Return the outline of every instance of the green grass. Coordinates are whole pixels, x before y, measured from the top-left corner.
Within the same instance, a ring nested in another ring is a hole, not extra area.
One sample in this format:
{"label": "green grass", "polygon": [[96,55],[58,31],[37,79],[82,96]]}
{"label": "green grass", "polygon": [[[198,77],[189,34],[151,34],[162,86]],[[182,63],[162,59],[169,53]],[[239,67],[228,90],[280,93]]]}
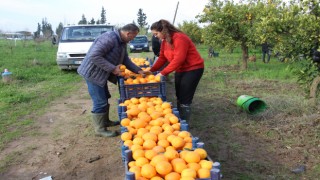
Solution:
{"label": "green grass", "polygon": [[[297,83],[297,79],[287,66],[298,67],[299,63],[291,64],[280,62],[273,56],[269,64],[262,63],[260,49],[255,49],[249,52],[256,54],[257,62],[248,62],[248,70],[241,70],[241,51],[235,50],[232,54],[218,49],[219,57],[207,58],[207,48],[204,46],[197,46],[200,52],[205,61],[205,72],[199,84],[194,98],[193,107],[193,118],[198,121],[190,123],[194,127],[193,131],[203,139],[213,159],[221,160],[223,166],[222,171],[227,179],[269,179],[267,177],[279,179],[297,179],[301,178],[290,173],[290,169],[299,162],[291,161],[280,166],[273,162],[265,162],[263,157],[257,157],[253,154],[247,154],[251,148],[260,148],[255,146],[261,142],[270,142],[265,144],[261,144],[260,147],[266,146],[265,149],[256,149],[256,151],[269,151],[275,154],[284,147],[286,147],[286,153],[291,154],[290,148],[294,149],[302,144],[308,147],[313,148],[317,147],[315,142],[319,142],[319,133],[315,132],[319,127],[318,120],[311,118],[317,113],[317,109],[309,105],[309,102],[304,91]],[[247,115],[236,105],[236,101],[239,96],[244,94],[250,95],[261,99],[266,102],[268,107],[266,111],[254,116]],[[319,174],[318,167],[313,165],[320,162],[319,158],[314,162],[310,161],[310,171],[306,174],[300,176],[311,179],[318,177],[313,174]],[[295,156],[302,156],[312,159],[320,154],[318,153],[305,151]],[[211,127],[211,135],[200,133]],[[222,156],[228,152],[228,157]],[[315,124],[316,127],[306,125]],[[170,100],[175,99],[172,96]]]}
{"label": "green grass", "polygon": [[32,133],[27,131],[34,124],[34,119],[28,119],[23,117],[32,114],[40,115],[43,111],[43,108],[56,98],[67,94],[77,87],[81,78],[75,71],[60,71],[55,60],[57,48],[47,41],[39,44],[32,41],[17,41],[15,46],[13,41],[5,40],[0,40],[0,48],[1,60],[0,69],[3,71],[6,67],[12,74],[12,81],[9,83],[0,83],[0,137],[0,151],[9,142],[22,136]]}
{"label": "green grass", "polygon": [[[299,179],[300,175],[293,178],[289,168],[296,162],[288,162],[281,165],[263,161],[263,157],[259,158],[245,154],[251,146],[259,148],[261,146],[270,153],[287,146],[293,147],[303,144],[310,149],[316,147],[319,143],[319,120],[308,118],[312,115],[317,113],[317,109],[310,107],[303,91],[296,83],[296,78],[290,71],[287,63],[281,63],[274,56],[269,64],[262,63],[260,49],[249,50],[251,54],[257,54],[257,63],[249,62],[247,70],[241,70],[241,52],[238,48],[231,53],[218,49],[219,57],[207,58],[207,46],[199,45],[198,49],[205,61],[205,71],[195,94],[193,105],[193,118],[198,120],[191,122],[192,131],[199,133],[200,139],[204,141],[211,157],[223,163],[222,170],[226,179],[265,179],[269,177],[275,179]],[[80,86],[81,77],[74,71],[61,71],[56,64],[55,58],[57,47],[45,42],[38,44],[33,41],[17,41],[16,47],[12,41],[0,40],[0,53],[1,57],[0,70],[7,68],[12,72],[13,81],[8,84],[0,82],[0,150],[4,149],[8,143],[23,136],[39,136],[34,127],[36,123],[34,118],[29,118],[42,115],[46,107],[54,100],[70,94]],[[268,106],[267,111],[255,116],[246,115],[235,103],[237,98],[243,94],[258,97],[266,102]],[[312,179],[319,177],[319,165],[313,165],[320,162],[318,153],[303,151],[303,155],[313,160],[306,174],[300,177]],[[0,163],[10,164],[16,162],[19,152],[14,152]],[[133,56],[153,58],[152,52],[135,54]],[[57,128],[52,135],[54,139],[59,139],[61,133]],[[175,102],[174,93],[167,93],[168,101]],[[112,93],[113,99],[117,99],[119,95],[115,86]],[[168,83],[168,90],[172,91],[174,87]],[[269,143],[260,145],[256,140]],[[117,117],[114,113],[111,118],[116,119]],[[227,158],[222,155],[228,153]],[[298,64],[290,64],[295,67]],[[85,133],[90,135],[90,131]]]}

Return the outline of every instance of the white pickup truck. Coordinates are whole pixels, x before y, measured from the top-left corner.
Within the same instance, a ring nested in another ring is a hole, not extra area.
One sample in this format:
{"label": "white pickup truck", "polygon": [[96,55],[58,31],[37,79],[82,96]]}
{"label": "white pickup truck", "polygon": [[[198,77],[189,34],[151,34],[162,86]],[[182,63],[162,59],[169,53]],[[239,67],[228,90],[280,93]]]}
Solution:
{"label": "white pickup truck", "polygon": [[97,37],[103,33],[115,30],[113,25],[75,25],[73,26],[68,26],[64,27],[61,36],[59,40],[57,55],[56,61],[60,69],[64,70],[68,70],[77,69],[83,60],[90,47],[92,43],[95,39]]}

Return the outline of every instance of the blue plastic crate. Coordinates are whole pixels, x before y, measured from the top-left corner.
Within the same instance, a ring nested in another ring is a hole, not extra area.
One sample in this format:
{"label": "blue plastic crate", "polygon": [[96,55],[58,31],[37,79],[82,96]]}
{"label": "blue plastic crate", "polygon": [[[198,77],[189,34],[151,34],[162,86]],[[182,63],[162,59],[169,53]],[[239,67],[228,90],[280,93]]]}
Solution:
{"label": "blue plastic crate", "polygon": [[124,80],[121,76],[118,80],[119,80],[119,87],[120,95],[120,99],[129,99],[135,97],[160,97],[163,99],[161,100],[166,100],[166,84],[164,79],[162,78],[161,82],[157,83],[134,84],[130,85],[126,85],[124,84]]}
{"label": "blue plastic crate", "polygon": [[[130,150],[124,150],[123,159],[125,166],[125,180],[136,180],[135,175],[134,173],[129,171],[128,163],[133,160],[132,155],[132,151]],[[209,178],[198,178],[195,180],[221,180],[221,172],[220,167],[213,167],[210,171],[211,177]],[[214,162],[211,159],[206,159],[211,161]]]}

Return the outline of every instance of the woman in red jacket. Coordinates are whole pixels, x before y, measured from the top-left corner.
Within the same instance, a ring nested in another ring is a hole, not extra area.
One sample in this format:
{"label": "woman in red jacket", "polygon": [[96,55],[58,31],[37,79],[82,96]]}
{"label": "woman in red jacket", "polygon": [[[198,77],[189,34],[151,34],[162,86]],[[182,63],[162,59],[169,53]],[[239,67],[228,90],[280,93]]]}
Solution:
{"label": "woman in red jacket", "polygon": [[204,61],[201,57],[194,44],[188,36],[178,29],[168,21],[163,19],[152,24],[151,28],[152,34],[162,40],[159,58],[158,59],[151,69],[152,72],[159,70],[166,62],[170,63],[156,75],[165,76],[175,71],[175,88],[177,101],[177,105],[181,118],[189,123],[191,112],[191,106],[194,95],[198,84],[201,78],[204,71]]}

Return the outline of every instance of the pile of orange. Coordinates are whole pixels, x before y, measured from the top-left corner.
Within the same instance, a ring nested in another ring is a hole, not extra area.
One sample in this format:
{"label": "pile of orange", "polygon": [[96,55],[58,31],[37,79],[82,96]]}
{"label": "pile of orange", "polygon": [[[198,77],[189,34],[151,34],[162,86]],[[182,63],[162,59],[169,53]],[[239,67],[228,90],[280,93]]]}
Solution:
{"label": "pile of orange", "polygon": [[138,66],[150,66],[150,63],[147,59],[143,58],[136,58],[132,57],[131,60],[131,61],[137,65]]}
{"label": "pile of orange", "polygon": [[138,74],[134,75],[124,75],[125,79],[124,84],[127,85],[138,84],[155,83],[159,83],[161,81],[161,77],[160,76],[156,76],[152,74],[144,76],[140,75],[136,75]]}
{"label": "pile of orange", "polygon": [[210,178],[210,170],[212,167],[212,161],[207,160],[207,153],[205,149],[199,148],[192,150],[192,137],[190,132],[181,130],[179,120],[172,112],[172,108],[170,102],[163,102],[161,98],[155,97],[143,97],[139,98],[132,98],[124,101],[120,106],[126,106],[127,110],[126,112],[128,117],[121,120],[121,125],[127,128],[128,131],[121,134],[121,139],[126,146],[132,151],[132,156],[133,160],[128,163],[129,171],[135,173],[135,178],[138,180],[146,179],[151,180],[163,179],[178,180],[194,179],[199,178]]}

